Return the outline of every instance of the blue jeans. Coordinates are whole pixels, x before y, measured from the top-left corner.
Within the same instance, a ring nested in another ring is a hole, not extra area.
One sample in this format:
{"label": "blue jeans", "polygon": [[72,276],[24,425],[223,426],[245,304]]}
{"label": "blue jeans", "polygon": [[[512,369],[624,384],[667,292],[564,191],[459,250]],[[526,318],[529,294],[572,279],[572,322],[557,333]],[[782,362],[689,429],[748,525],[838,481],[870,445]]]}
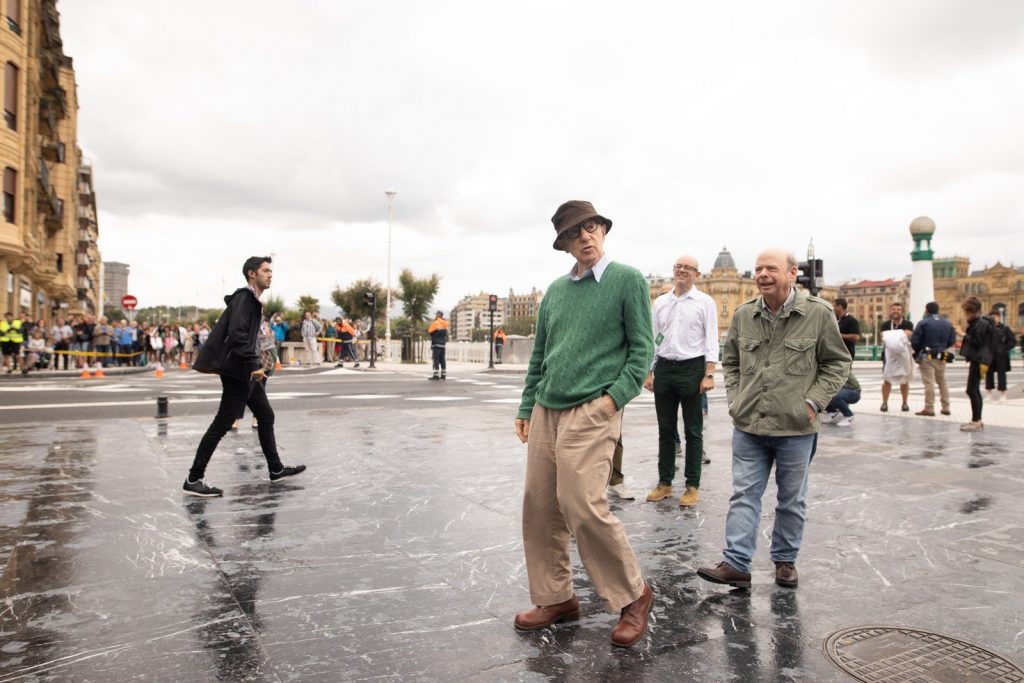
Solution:
{"label": "blue jeans", "polygon": [[826,408],[826,412],[833,412],[837,410],[845,417],[852,417],[854,413],[850,410],[849,405],[859,402],[861,396],[860,392],[844,386],[833,398]]}
{"label": "blue jeans", "polygon": [[734,429],[733,440],[733,490],[726,522],[726,548],[723,552],[724,560],[740,571],[749,572],[754,554],[761,511],[761,501],[774,463],[778,494],[770,554],[773,561],[795,563],[800,548],[806,512],[806,499],[809,465],[815,434],[776,437],[755,435]]}

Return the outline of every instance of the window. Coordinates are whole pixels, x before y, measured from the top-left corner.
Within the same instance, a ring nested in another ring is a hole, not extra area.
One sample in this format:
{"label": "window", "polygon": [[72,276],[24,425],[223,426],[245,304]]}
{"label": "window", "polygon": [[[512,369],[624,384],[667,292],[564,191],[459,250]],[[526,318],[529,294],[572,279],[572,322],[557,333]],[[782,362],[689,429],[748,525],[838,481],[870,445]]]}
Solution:
{"label": "window", "polygon": [[7,21],[10,28],[16,35],[21,35],[20,20],[20,6],[21,0],[7,0],[7,8],[6,12],[7,16]]}
{"label": "window", "polygon": [[17,66],[7,61],[5,70],[4,99],[4,108],[5,120],[8,128],[12,130],[17,130],[18,88],[19,70]]}
{"label": "window", "polygon": [[15,203],[17,179],[17,173],[14,169],[7,167],[4,171],[3,189],[4,197],[3,205],[4,215],[8,223],[16,223],[15,219],[16,203]]}
{"label": "window", "polygon": [[58,273],[63,273],[63,254],[56,254],[56,269]]}

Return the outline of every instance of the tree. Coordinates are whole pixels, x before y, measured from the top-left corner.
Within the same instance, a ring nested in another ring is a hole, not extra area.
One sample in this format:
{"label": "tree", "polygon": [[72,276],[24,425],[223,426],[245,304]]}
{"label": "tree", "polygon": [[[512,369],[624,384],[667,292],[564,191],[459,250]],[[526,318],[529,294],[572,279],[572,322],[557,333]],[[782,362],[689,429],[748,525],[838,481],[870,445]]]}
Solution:
{"label": "tree", "polygon": [[286,308],[284,301],[281,297],[270,297],[264,306],[264,315],[269,318],[276,314],[280,313],[283,314]]}
{"label": "tree", "polygon": [[520,317],[510,317],[504,324],[503,329],[506,334],[510,334],[528,336],[535,332],[537,318],[534,316],[524,316]]}
{"label": "tree", "polygon": [[341,308],[345,316],[353,319],[366,318],[370,317],[370,309],[365,299],[365,293],[371,291],[375,293],[377,305],[377,314],[378,320],[382,320],[384,316],[384,310],[386,306],[386,288],[371,278],[354,281],[347,289],[336,288],[331,294],[331,298],[334,304]]}
{"label": "tree", "polygon": [[319,299],[310,295],[301,295],[296,303],[296,308],[304,315],[307,311],[318,315],[320,306]]}
{"label": "tree", "polygon": [[415,323],[419,323],[426,319],[431,304],[439,288],[440,278],[436,273],[427,278],[416,278],[408,268],[402,270],[399,279],[400,292],[398,296],[403,302],[403,310],[406,316]]}
{"label": "tree", "polygon": [[213,327],[222,315],[225,309],[206,309],[202,312],[202,316],[210,327]]}

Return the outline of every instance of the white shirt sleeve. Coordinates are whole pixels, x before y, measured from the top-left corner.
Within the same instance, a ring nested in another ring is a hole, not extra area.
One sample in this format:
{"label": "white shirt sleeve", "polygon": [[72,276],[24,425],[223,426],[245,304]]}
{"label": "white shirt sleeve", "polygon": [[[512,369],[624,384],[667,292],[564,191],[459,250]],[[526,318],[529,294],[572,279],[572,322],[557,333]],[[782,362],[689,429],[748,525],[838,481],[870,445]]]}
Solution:
{"label": "white shirt sleeve", "polygon": [[704,354],[706,363],[711,362],[718,363],[720,358],[720,350],[717,317],[717,306],[713,299],[708,297],[705,302],[705,349]]}

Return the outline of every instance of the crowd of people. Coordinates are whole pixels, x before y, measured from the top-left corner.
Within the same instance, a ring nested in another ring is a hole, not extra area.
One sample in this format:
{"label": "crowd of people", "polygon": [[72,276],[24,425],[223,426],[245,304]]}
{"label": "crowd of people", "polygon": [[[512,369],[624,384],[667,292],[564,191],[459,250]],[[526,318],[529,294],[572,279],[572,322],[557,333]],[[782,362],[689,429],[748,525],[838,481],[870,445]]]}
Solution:
{"label": "crowd of people", "polygon": [[[100,367],[162,365],[192,365],[198,352],[207,341],[211,329],[207,321],[153,322],[138,320],[111,322],[106,316],[78,315],[55,318],[51,325],[44,320],[27,320],[8,312],[0,323],[0,346],[5,373],[93,368],[99,363]],[[301,364],[318,365],[322,362],[352,363],[355,368],[367,357],[368,350],[358,351],[366,338],[364,322],[344,317],[328,320],[307,312],[300,323],[289,325],[280,314],[274,314],[268,321],[276,342],[279,358],[285,341],[305,343],[305,357],[300,359]]]}
{"label": "crowd of people", "polygon": [[113,323],[105,316],[73,315],[67,318],[57,316],[51,326],[43,320],[25,321],[9,312],[0,324],[0,341],[2,345],[4,370],[9,374],[19,370],[24,374],[34,371],[80,369],[97,365],[104,367],[145,365],[156,363],[191,364],[198,349],[206,342],[210,329],[206,322],[156,323],[123,320]]}

